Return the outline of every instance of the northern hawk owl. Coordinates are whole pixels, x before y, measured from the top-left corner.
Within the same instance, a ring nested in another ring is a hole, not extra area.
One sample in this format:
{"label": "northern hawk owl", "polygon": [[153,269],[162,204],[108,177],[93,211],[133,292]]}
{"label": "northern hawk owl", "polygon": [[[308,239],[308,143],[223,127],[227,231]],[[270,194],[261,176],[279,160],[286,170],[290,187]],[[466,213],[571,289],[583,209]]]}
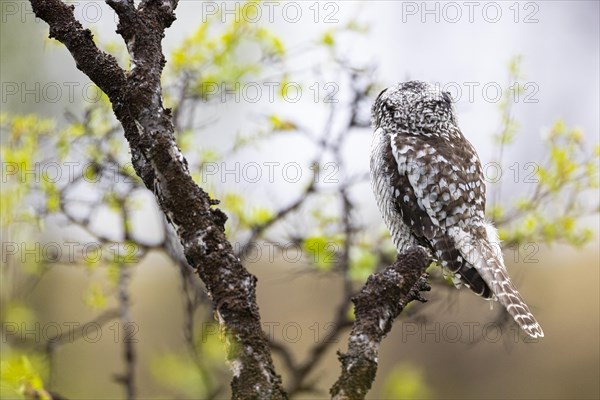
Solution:
{"label": "northern hawk owl", "polygon": [[458,127],[451,95],[433,85],[417,81],[410,81],[393,86],[381,92],[372,107],[372,120],[374,131],[370,162],[371,185],[379,208],[398,252],[402,253],[412,246],[422,246],[430,250],[439,264],[453,275],[456,281],[463,283],[476,293],[485,298],[495,298],[503,305],[521,328],[531,337],[543,337],[543,331],[509,277],[504,262],[496,229],[485,217],[485,185],[481,166],[477,153]]}

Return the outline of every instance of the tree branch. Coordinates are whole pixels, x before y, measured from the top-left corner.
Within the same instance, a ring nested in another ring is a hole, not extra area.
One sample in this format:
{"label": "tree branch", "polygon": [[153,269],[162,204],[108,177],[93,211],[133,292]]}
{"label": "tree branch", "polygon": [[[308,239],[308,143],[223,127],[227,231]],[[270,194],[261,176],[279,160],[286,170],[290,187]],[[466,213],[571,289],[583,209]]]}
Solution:
{"label": "tree branch", "polygon": [[76,63],[78,69],[82,71],[111,98],[120,96],[120,92],[126,83],[125,73],[119,66],[116,59],[112,56],[98,49],[93,41],[93,35],[88,29],[84,29],[80,23],[76,20],[73,14],[74,6],[65,4],[59,0],[31,0],[32,7],[37,17],[47,22],[50,28],[49,37],[54,38],[64,44],[71,53]]}
{"label": "tree branch", "polygon": [[225,236],[224,225],[227,218],[221,210],[211,208],[216,202],[192,180],[185,159],[176,144],[170,109],[163,109],[160,78],[165,64],[161,43],[165,30],[175,20],[174,11],[178,1],[144,0],[134,12],[128,1],[109,1],[120,17],[119,32],[125,40],[130,54],[132,69],[126,74],[118,65],[115,58],[99,50],[94,44],[91,33],[74,18],[72,6],[67,6],[59,0],[30,0],[35,14],[50,25],[50,36],[59,40],[70,50],[79,69],[88,75],[109,97],[116,117],[122,125],[131,150],[134,169],[147,188],[153,192],[161,208],[174,228],[182,244],[187,261],[199,274],[213,300],[221,326],[233,344],[228,349],[228,356],[234,375],[231,385],[233,398],[287,398],[281,386],[281,380],[275,371],[267,338],[262,330],[256,298],[256,278],[243,267]]}
{"label": "tree branch", "polygon": [[380,343],[391,329],[394,320],[402,311],[408,303],[414,300],[425,301],[420,295],[420,291],[430,290],[426,280],[425,270],[431,261],[431,256],[424,250],[420,248],[413,248],[398,257],[396,262],[381,272],[370,276],[367,282],[359,294],[352,299],[355,306],[355,320],[348,343],[348,350],[347,354],[337,353],[342,364],[342,373],[330,391],[333,399],[364,399],[375,378],[378,364],[378,354]]}

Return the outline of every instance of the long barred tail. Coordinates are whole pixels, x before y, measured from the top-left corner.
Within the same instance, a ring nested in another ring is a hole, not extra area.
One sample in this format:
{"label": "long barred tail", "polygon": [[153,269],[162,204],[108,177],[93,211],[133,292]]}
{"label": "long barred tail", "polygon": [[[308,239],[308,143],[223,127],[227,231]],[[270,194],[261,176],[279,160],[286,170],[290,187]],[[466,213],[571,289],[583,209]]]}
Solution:
{"label": "long barred tail", "polygon": [[534,338],[544,336],[543,330],[535,318],[512,282],[503,263],[502,256],[497,254],[500,251],[494,251],[493,247],[486,241],[481,241],[480,251],[483,262],[476,267],[498,300],[507,310],[521,328],[529,335]]}
{"label": "long barred tail", "polygon": [[475,243],[464,236],[457,241],[460,251],[468,262],[473,265],[499,301],[506,309],[520,327],[530,336],[535,338],[544,336],[543,330],[535,318],[512,282],[505,267],[501,251],[499,246],[494,247],[494,245],[499,243],[497,236],[496,229],[490,224],[486,224],[486,239],[479,240]]}

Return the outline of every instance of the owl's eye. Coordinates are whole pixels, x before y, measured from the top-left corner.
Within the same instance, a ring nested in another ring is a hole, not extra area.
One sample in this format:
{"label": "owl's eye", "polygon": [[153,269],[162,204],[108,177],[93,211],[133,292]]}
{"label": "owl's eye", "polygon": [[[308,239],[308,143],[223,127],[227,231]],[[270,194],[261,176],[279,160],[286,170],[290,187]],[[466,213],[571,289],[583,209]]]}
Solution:
{"label": "owl's eye", "polygon": [[398,110],[394,112],[394,119],[400,119],[401,113],[400,115],[400,110],[399,112]]}

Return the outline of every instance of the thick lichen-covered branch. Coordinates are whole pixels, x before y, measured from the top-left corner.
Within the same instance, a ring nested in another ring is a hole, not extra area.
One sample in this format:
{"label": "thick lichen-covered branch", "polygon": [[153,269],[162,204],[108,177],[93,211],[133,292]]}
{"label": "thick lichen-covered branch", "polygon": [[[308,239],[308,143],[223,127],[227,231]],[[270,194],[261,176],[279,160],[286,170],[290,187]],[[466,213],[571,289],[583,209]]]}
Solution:
{"label": "thick lichen-covered branch", "polygon": [[376,375],[378,364],[378,353],[381,342],[391,329],[394,320],[402,311],[408,303],[414,300],[424,301],[419,291],[430,290],[426,280],[425,270],[431,261],[431,256],[424,250],[420,248],[414,248],[399,256],[396,262],[381,272],[371,275],[359,294],[352,299],[355,306],[355,319],[348,343],[348,352],[344,354],[339,353],[342,369],[341,375],[330,391],[333,399],[363,399],[371,387]]}
{"label": "thick lichen-covered branch", "polygon": [[233,343],[229,348],[228,356],[234,371],[232,390],[233,398],[286,398],[280,383],[280,378],[275,372],[266,335],[262,331],[256,297],[256,279],[243,267],[225,236],[224,227],[226,216],[218,209],[212,208],[217,202],[195,184],[189,173],[186,161],[176,143],[170,109],[163,108],[162,99],[161,76],[165,62],[161,43],[165,30],[175,19],[174,11],[178,1],[143,0],[135,9],[133,1],[115,0],[107,1],[120,18],[118,31],[126,42],[131,60],[131,69],[125,72],[113,57],[98,49],[89,30],[83,28],[73,15],[73,7],[56,0],[30,0],[35,14],[50,25],[50,36],[60,41],[68,48],[80,69],[109,96],[116,117],[122,125],[131,150],[134,169],[149,190],[153,191],[159,205],[174,228],[182,244],[187,261],[198,272],[213,300],[221,325]]}

